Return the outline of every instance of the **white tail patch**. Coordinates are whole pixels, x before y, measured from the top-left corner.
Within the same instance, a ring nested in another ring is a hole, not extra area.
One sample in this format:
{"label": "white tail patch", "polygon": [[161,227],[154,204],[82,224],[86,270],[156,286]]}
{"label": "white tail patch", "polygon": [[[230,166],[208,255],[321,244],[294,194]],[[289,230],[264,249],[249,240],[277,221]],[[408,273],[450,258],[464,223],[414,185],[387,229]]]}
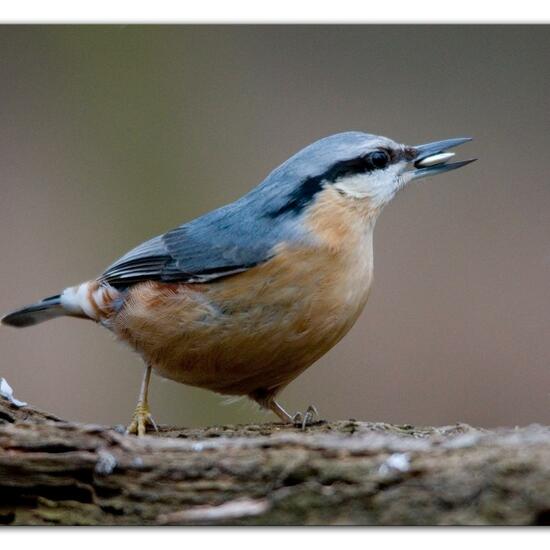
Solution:
{"label": "white tail patch", "polygon": [[77,286],[66,288],[61,295],[61,303],[64,309],[71,314],[77,316],[83,316],[98,321],[104,320],[112,314],[113,310],[112,303],[119,295],[119,291],[109,285],[101,284],[96,281],[88,281]]}

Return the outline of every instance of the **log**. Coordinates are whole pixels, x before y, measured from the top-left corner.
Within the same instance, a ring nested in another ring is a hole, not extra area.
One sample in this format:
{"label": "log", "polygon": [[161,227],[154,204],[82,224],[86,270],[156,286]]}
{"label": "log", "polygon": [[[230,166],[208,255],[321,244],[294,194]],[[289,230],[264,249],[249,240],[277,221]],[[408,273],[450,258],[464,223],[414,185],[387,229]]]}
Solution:
{"label": "log", "polygon": [[463,424],[441,427],[419,427],[355,421],[319,422],[303,430],[275,423],[216,426],[198,429],[161,426],[159,433],[139,438],[125,434],[118,428],[67,422],[29,406],[18,407],[8,400],[0,397],[0,523],[14,525],[444,525],[550,525],[550,428],[537,425],[514,429],[482,430]]}

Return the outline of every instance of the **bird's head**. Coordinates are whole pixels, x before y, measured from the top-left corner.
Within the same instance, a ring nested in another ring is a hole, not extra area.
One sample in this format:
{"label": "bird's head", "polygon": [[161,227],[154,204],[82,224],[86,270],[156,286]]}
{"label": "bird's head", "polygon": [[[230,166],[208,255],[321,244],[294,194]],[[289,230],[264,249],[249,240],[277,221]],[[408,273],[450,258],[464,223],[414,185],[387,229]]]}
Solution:
{"label": "bird's head", "polygon": [[456,138],[414,146],[403,145],[385,137],[358,132],[348,132],[330,136],[313,143],[292,157],[273,172],[259,188],[268,188],[277,194],[269,209],[269,216],[276,218],[280,216],[296,216],[313,204],[323,191],[333,189],[343,198],[353,202],[361,201],[367,202],[376,213],[395,196],[396,192],[412,180],[449,171],[463,166],[476,159],[450,163],[446,162],[454,155],[447,150],[468,141],[472,138]]}

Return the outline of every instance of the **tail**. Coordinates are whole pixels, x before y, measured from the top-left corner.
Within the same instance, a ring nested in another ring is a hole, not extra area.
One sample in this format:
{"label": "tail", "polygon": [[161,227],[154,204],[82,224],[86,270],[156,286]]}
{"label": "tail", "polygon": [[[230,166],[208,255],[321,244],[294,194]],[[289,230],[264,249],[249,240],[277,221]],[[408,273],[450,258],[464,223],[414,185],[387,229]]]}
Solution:
{"label": "tail", "polygon": [[2,324],[19,328],[30,326],[61,316],[68,314],[61,304],[61,295],[56,295],[42,300],[36,303],[17,310],[7,315],[0,320]]}
{"label": "tail", "polygon": [[1,319],[1,324],[20,328],[34,325],[57,317],[68,316],[90,319],[97,321],[103,321],[111,315],[118,304],[119,292],[111,286],[101,284],[97,281],[89,281],[78,286],[67,288],[62,294],[46,298],[36,303],[10,313]]}

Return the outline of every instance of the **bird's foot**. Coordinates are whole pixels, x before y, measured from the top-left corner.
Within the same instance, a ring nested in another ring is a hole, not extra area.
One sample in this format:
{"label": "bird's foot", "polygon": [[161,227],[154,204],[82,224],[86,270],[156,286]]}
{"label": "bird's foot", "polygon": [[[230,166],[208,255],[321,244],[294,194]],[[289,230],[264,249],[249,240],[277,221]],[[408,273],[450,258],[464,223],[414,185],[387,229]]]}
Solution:
{"label": "bird's foot", "polygon": [[253,397],[255,399],[259,402],[261,406],[268,408],[277,415],[282,422],[286,424],[291,424],[295,426],[300,427],[304,430],[308,426],[314,424],[318,419],[318,412],[316,408],[310,405],[304,413],[298,412],[292,416],[276,401],[273,398],[266,402],[263,402]]}
{"label": "bird's foot", "polygon": [[130,424],[126,430],[126,434],[134,434],[138,436],[142,436],[146,433],[148,425],[152,426],[158,433],[158,428],[149,410],[148,404],[146,403],[139,402],[136,407]]}
{"label": "bird's foot", "polygon": [[310,405],[304,413],[298,411],[292,418],[292,422],[295,426],[300,427],[304,431],[306,427],[315,423],[318,419],[318,411],[314,406]]}

